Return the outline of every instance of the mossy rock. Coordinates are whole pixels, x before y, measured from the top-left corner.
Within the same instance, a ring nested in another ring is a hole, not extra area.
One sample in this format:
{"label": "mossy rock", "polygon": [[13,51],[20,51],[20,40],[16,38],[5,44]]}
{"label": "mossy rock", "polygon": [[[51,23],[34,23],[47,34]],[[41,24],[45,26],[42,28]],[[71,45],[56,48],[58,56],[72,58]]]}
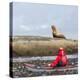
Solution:
{"label": "mossy rock", "polygon": [[67,52],[72,53],[73,50],[70,48],[69,49],[68,47]]}
{"label": "mossy rock", "polygon": [[49,54],[52,54],[52,51],[49,51]]}

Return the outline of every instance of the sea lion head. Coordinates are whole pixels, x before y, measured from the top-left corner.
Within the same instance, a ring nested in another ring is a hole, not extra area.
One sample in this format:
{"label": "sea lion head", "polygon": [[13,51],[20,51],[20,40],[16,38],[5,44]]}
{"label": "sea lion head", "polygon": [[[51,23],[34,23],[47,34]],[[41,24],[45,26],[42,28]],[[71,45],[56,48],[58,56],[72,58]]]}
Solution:
{"label": "sea lion head", "polygon": [[56,30],[56,27],[53,25],[50,27],[52,28],[52,32],[54,33],[58,32]]}

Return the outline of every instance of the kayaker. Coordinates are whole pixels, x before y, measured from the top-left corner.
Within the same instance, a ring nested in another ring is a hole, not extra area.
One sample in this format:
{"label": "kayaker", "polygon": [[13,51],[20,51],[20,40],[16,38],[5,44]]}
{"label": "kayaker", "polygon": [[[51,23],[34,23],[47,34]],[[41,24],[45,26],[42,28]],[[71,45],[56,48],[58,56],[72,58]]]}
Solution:
{"label": "kayaker", "polygon": [[48,64],[48,66],[53,68],[59,66],[66,66],[68,62],[68,60],[66,54],[67,53],[65,53],[63,48],[60,48],[57,56],[55,60],[50,64]]}

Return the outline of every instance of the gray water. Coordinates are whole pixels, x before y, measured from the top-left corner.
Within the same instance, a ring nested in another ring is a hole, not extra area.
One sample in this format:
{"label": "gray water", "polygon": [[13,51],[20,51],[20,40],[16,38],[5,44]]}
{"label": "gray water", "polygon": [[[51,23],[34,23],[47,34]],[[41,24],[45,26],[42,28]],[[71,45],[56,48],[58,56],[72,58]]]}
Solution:
{"label": "gray water", "polygon": [[[33,57],[35,56],[31,57],[23,57],[13,58],[12,61],[15,62],[25,62],[29,61],[33,60],[31,61],[40,60],[45,60],[43,61],[48,60],[53,60],[57,57],[55,56],[47,56],[39,57],[41,56]],[[78,55],[76,54],[74,55],[68,55],[66,56],[70,59],[74,58],[78,58]]]}

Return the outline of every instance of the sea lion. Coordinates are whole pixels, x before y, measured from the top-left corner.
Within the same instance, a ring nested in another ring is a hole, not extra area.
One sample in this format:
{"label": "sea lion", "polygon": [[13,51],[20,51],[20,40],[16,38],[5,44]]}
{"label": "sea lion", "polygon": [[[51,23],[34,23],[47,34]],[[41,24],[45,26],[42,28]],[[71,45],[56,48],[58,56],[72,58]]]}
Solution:
{"label": "sea lion", "polygon": [[58,32],[58,31],[54,25],[51,26],[52,30],[52,34],[54,38],[61,38],[65,39],[66,38],[62,33]]}

